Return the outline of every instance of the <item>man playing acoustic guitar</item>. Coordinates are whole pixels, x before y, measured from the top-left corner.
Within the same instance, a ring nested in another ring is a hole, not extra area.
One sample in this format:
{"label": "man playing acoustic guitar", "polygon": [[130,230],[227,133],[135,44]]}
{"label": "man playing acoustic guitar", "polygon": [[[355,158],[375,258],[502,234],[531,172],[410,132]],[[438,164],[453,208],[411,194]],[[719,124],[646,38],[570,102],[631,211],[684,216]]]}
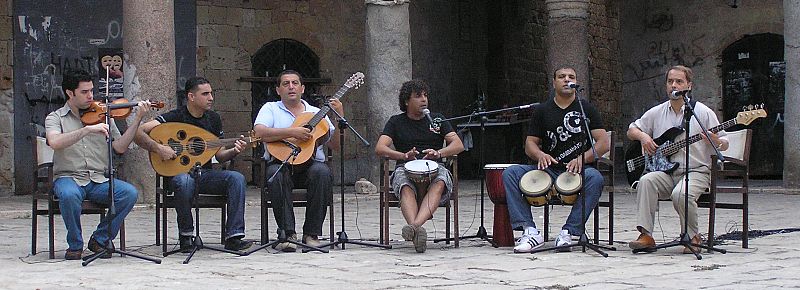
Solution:
{"label": "man playing acoustic guitar", "polygon": [[[166,113],[140,126],[140,130],[136,140],[138,144],[149,151],[158,153],[163,160],[169,160],[177,157],[175,150],[169,146],[160,144],[147,135],[158,125],[168,122],[179,122],[194,125],[210,132],[218,137],[223,135],[221,120],[219,114],[211,109],[214,99],[211,86],[207,79],[200,77],[192,77],[185,83],[185,89],[187,96],[186,105]],[[225,249],[239,251],[250,247],[253,242],[241,240],[244,236],[245,178],[240,172],[228,170],[215,170],[211,168],[211,162],[206,162],[203,166],[201,175],[197,183],[201,192],[226,193],[227,197],[227,206],[226,235],[224,243]],[[190,252],[192,248],[192,238],[195,232],[191,211],[196,181],[187,173],[182,173],[172,177],[171,186],[175,193],[177,219],[179,230],[179,239],[181,252]],[[220,162],[231,160],[245,148],[246,142],[237,139],[233,148],[219,150],[215,155],[216,159]]]}
{"label": "man playing acoustic guitar", "polygon": [[[640,178],[637,188],[638,201],[637,230],[641,233],[636,240],[629,242],[630,248],[636,250],[652,248],[656,245],[652,235],[655,213],[659,198],[671,198],[674,207],[679,214],[682,228],[684,224],[684,218],[688,218],[688,228],[685,232],[692,238],[691,242],[698,245],[702,242],[698,233],[697,208],[697,198],[710,186],[710,156],[715,153],[711,145],[723,151],[728,148],[728,141],[713,133],[709,133],[712,140],[690,144],[689,161],[689,204],[688,213],[684,207],[684,173],[687,167],[682,163],[678,169],[670,173],[659,171],[649,172]],[[644,153],[653,156],[658,146],[652,136],[659,136],[672,127],[681,127],[684,114],[684,98],[678,92],[685,92],[692,89],[692,70],[684,66],[675,66],[666,71],[666,91],[670,99],[646,111],[642,117],[630,124],[627,133],[629,139],[641,142]],[[705,128],[710,128],[720,124],[714,111],[697,101],[694,110]],[[670,161],[683,163],[686,152],[682,149],[677,153],[671,156]],[[699,133],[698,119],[692,118],[689,130],[692,135]],[[687,247],[683,253],[692,253]]]}
{"label": "man playing acoustic guitar", "polygon": [[[330,203],[328,199],[332,191],[333,176],[329,167],[324,163],[326,158],[322,148],[324,144],[333,149],[339,149],[339,138],[331,138],[335,129],[327,115],[311,129],[302,126],[312,121],[307,120],[301,124],[294,124],[296,120],[301,121],[310,116],[320,112],[320,108],[312,106],[301,98],[305,88],[300,73],[288,69],[279,74],[276,89],[281,101],[268,102],[263,105],[255,120],[254,129],[256,133],[267,145],[263,158],[269,161],[266,171],[267,179],[278,171],[282,162],[287,158],[289,162],[295,161],[296,157],[291,156],[277,158],[277,152],[271,152],[271,150],[295,147],[307,152],[312,150],[313,156],[301,164],[295,163],[287,163],[275,177],[272,182],[267,184],[271,195],[275,218],[279,234],[282,230],[290,240],[297,241],[291,192],[296,183],[307,185],[307,197],[306,216],[303,228],[303,242],[311,246],[319,246],[318,236],[322,233],[322,228],[326,213],[326,206]],[[287,242],[276,244],[275,249],[286,252],[296,252],[296,245]],[[338,99],[332,98],[329,105],[340,115],[344,115],[342,104]],[[311,145],[306,148],[300,148],[303,143]]]}

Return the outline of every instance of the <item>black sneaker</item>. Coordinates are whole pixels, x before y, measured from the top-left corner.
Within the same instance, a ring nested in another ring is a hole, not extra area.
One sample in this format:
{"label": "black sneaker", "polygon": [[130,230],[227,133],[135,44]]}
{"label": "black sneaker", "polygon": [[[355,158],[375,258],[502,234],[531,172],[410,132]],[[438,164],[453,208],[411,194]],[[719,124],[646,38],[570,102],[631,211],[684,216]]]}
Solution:
{"label": "black sneaker", "polygon": [[193,237],[191,236],[186,236],[180,235],[179,238],[180,252],[183,253],[188,253],[192,251],[193,247],[193,245],[192,241]]}
{"label": "black sneaker", "polygon": [[224,244],[224,248],[228,250],[237,251],[245,250],[246,249],[250,247],[251,247],[252,243],[251,241],[245,241],[240,238],[242,237],[234,237],[226,240]]}
{"label": "black sneaker", "polygon": [[[93,235],[89,240],[88,245],[88,249],[95,253],[97,253],[103,251],[104,249],[94,237]],[[101,256],[99,257],[102,259],[108,259],[112,257],[112,251],[107,251]],[[111,250],[115,249],[114,245],[112,241],[109,241]]]}

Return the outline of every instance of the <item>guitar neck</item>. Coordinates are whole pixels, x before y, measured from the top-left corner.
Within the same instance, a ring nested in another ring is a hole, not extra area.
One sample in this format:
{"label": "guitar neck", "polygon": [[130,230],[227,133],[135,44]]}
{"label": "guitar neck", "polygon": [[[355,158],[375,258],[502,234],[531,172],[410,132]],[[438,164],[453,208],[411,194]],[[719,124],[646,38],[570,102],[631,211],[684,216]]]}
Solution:
{"label": "guitar neck", "polygon": [[[314,127],[322,120],[329,111],[330,107],[326,106],[322,106],[318,112],[312,117],[308,123],[309,126]],[[340,99],[349,89],[350,88],[346,86],[342,86],[336,93],[333,97],[333,98]]]}
{"label": "guitar neck", "polygon": [[[698,133],[688,138],[671,144],[666,147],[663,151],[667,156],[671,155],[677,152],[686,146],[686,141],[690,145],[698,141],[702,140],[702,133]],[[717,126],[711,128],[710,127],[708,131],[715,134],[721,131],[733,126],[737,124],[736,119],[731,119]]]}
{"label": "guitar neck", "polygon": [[225,147],[233,145],[238,140],[242,140],[248,143],[253,142],[248,138],[241,139],[239,138],[227,138],[225,139],[221,139],[210,141],[209,140],[206,144],[207,148],[210,148]]}

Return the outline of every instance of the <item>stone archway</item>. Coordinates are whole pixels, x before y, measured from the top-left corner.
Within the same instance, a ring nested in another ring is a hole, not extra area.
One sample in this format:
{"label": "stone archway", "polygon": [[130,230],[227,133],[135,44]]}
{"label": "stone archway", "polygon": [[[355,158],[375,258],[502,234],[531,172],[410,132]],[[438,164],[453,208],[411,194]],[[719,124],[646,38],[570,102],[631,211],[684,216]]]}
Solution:
{"label": "stone archway", "polygon": [[[767,118],[757,120],[747,127],[754,129],[754,135],[753,142],[761,145],[751,147],[751,175],[755,176],[780,178],[783,172],[784,132],[783,120],[784,112],[784,83],[786,66],[784,59],[784,42],[783,35],[767,33],[746,36],[731,44],[722,51],[723,120],[733,119],[743,106],[763,103],[768,114]],[[728,130],[737,130],[738,125]]]}

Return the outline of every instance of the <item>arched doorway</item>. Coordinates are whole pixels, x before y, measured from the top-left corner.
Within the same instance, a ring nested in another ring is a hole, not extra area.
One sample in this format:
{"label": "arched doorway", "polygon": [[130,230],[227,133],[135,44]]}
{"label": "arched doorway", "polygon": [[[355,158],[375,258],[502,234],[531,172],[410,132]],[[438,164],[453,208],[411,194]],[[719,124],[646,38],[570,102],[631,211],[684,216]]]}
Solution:
{"label": "arched doorway", "polygon": [[[754,129],[753,143],[760,146],[751,146],[750,171],[753,176],[781,178],[783,169],[783,148],[784,82],[785,72],[784,49],[783,35],[766,33],[746,36],[730,45],[722,52],[723,102],[723,116],[725,120],[734,118],[743,106],[763,103],[768,114],[767,118],[757,120],[747,127]],[[732,128],[728,130],[735,130],[740,128]]]}

